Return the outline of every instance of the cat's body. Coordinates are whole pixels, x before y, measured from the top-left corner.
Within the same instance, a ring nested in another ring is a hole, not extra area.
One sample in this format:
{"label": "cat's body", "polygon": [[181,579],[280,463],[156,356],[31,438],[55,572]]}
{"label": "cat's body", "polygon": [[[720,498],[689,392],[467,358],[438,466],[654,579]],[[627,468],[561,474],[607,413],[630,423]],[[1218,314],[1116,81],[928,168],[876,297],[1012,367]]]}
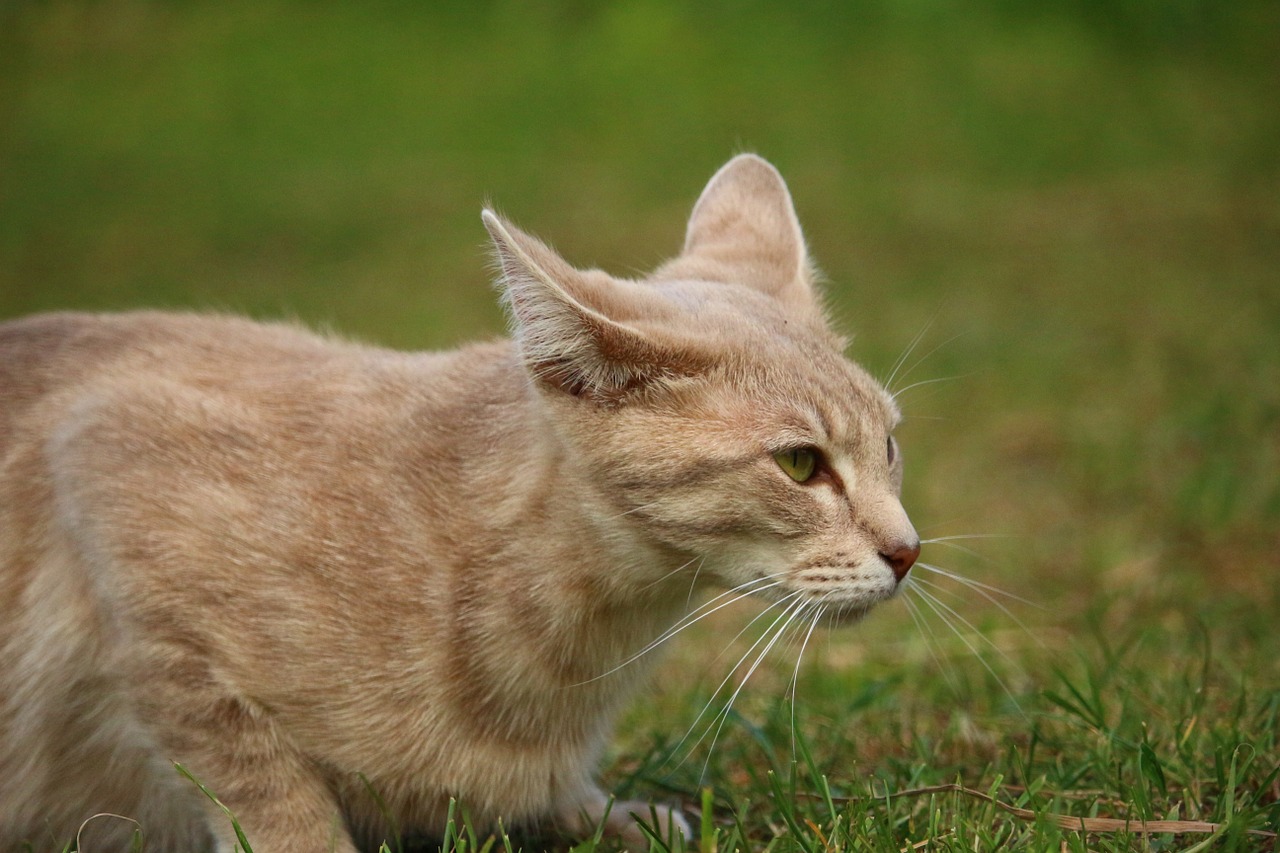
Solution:
{"label": "cat's body", "polygon": [[[289,326],[173,314],[49,315],[0,326],[0,851],[59,848],[91,814],[107,811],[139,819],[153,850],[232,849],[231,823],[171,767],[180,761],[235,812],[257,852],[343,850],[387,832],[372,788],[401,827],[441,832],[450,796],[462,799],[477,822],[558,823],[578,832],[595,826],[606,802],[591,779],[615,712],[638,689],[652,655],[617,668],[686,612],[691,582],[752,587],[771,599],[853,618],[893,593],[919,546],[896,498],[901,476],[889,434],[897,415],[889,396],[843,356],[816,303],[798,227],[781,178],[759,158],[738,157],[716,176],[695,209],[684,254],[641,283],[574,270],[535,240],[489,215],[516,338],[439,354],[402,354],[330,340]],[[821,451],[809,476],[788,475],[774,456],[796,449]],[[91,822],[102,850],[130,834],[132,825],[105,817]],[[609,819],[614,831],[629,832],[624,804]]]}

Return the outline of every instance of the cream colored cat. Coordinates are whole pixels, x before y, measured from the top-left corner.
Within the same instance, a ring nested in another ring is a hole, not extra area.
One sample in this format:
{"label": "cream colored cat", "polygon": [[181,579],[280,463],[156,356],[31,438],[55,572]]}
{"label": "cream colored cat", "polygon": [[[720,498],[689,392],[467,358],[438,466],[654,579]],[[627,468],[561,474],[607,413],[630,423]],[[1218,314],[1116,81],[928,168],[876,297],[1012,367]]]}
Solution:
{"label": "cream colored cat", "polygon": [[[573,268],[543,244],[486,211],[515,338],[441,353],[406,354],[346,343],[296,328],[227,318],[156,313],[36,316],[0,327],[0,851],[59,849],[91,815],[105,811],[138,819],[152,851],[233,850],[232,823],[171,766],[180,761],[236,814],[257,853],[316,853],[380,841],[387,829],[362,776],[403,826],[440,833],[450,797],[460,798],[478,823],[555,824],[573,833],[591,831],[607,801],[591,779],[616,712],[643,683],[652,655],[621,665],[688,611],[690,583],[736,586],[846,622],[893,595],[918,554],[918,539],[899,502],[900,462],[891,433],[899,417],[891,397],[845,357],[820,308],[803,239],[785,183],[763,159],[737,156],[712,179],[692,213],[682,254],[638,282]],[[84,850],[120,850],[133,825],[103,817],[87,824]],[[608,828],[638,839],[626,803],[613,806]]]}

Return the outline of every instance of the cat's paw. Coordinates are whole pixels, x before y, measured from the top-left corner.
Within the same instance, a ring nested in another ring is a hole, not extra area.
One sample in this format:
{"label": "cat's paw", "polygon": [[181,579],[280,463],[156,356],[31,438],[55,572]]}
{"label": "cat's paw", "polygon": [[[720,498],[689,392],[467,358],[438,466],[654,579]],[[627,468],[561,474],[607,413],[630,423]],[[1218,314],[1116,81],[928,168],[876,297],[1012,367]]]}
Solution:
{"label": "cat's paw", "polygon": [[617,839],[629,850],[644,853],[650,849],[650,838],[640,826],[641,821],[665,840],[674,841],[677,835],[691,841],[694,837],[690,825],[678,807],[666,805],[655,805],[642,801],[612,801],[598,790],[586,802],[560,811],[559,827],[573,835],[588,836],[602,829],[609,836]]}
{"label": "cat's paw", "polygon": [[[650,838],[638,823],[642,821],[664,840],[674,842],[677,835],[690,842],[694,837],[691,828],[682,811],[676,806],[654,805],[640,801],[623,801],[614,803],[606,823],[606,829],[621,840],[628,850],[647,852],[650,848]],[[673,842],[672,849],[680,849]]]}

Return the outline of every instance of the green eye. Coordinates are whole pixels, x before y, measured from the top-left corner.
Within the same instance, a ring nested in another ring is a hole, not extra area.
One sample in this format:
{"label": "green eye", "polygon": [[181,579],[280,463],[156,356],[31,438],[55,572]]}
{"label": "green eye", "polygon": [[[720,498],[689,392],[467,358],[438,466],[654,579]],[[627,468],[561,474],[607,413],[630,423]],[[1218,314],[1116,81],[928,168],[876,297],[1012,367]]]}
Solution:
{"label": "green eye", "polygon": [[817,470],[818,464],[818,458],[816,452],[808,448],[795,448],[782,451],[774,454],[774,458],[779,466],[796,482],[803,483],[811,479]]}

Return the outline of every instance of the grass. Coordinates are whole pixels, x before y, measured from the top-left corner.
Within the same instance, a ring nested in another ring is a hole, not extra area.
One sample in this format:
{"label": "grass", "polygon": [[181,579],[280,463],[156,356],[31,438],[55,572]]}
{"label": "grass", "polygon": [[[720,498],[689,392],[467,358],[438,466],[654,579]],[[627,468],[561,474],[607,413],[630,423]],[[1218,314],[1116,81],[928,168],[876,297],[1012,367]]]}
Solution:
{"label": "grass", "polygon": [[[302,319],[396,346],[443,346],[501,330],[487,274],[477,208],[489,198],[579,263],[624,273],[649,267],[678,246],[683,218],[700,185],[733,150],[757,149],[788,176],[840,325],[857,334],[852,353],[881,376],[921,332],[897,383],[949,379],[906,392],[907,505],[924,536],[994,535],[927,545],[924,560],[1033,601],[1000,600],[1026,629],[976,590],[948,582],[955,594],[930,589],[966,620],[890,605],[854,630],[812,637],[797,670],[798,641],[771,654],[739,697],[711,751],[694,716],[754,635],[713,656],[757,611],[734,607],[676,640],[652,691],[622,721],[605,776],[618,795],[676,799],[703,812],[702,850],[1065,849],[1069,850],[1280,849],[1257,831],[1280,832],[1280,631],[1280,109],[1275,94],[1280,25],[1275,4],[1058,0],[1049,3],[685,4],[658,0],[600,6],[492,2],[454,9],[388,2],[358,6],[116,1],[13,3],[0,11],[0,317],[62,307],[199,306]],[[1061,828],[1051,816],[1212,822],[1214,832]],[[447,847],[484,847],[462,822]],[[1036,815],[1028,818],[947,785],[960,785]]]}

